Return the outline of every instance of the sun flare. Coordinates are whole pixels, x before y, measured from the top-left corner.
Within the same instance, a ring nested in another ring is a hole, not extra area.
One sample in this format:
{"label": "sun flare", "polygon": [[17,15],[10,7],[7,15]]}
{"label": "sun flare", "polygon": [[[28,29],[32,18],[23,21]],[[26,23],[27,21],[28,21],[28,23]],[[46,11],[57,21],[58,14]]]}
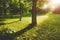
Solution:
{"label": "sun flare", "polygon": [[50,3],[53,4],[60,4],[60,0],[50,0]]}
{"label": "sun flare", "polygon": [[44,4],[44,9],[49,8],[52,10],[54,10],[58,7],[60,6],[60,0],[49,0],[47,4]]}
{"label": "sun flare", "polygon": [[60,0],[50,0],[49,3],[51,6],[55,6],[55,7],[59,5],[60,5]]}
{"label": "sun flare", "polygon": [[49,6],[47,4],[44,4],[44,9],[45,9]]}

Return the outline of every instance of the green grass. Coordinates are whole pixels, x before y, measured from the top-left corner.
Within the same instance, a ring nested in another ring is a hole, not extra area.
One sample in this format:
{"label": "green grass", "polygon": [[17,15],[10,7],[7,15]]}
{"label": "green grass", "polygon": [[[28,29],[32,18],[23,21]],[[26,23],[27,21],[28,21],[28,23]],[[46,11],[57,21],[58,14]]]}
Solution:
{"label": "green grass", "polygon": [[[37,25],[35,27],[28,31],[16,38],[18,39],[15,40],[60,40],[60,14],[48,14],[44,15],[40,16],[42,15],[38,16],[37,17]],[[15,30],[16,32],[26,27],[27,27],[27,24],[28,26],[31,22],[31,17],[24,17],[23,16],[22,21],[18,21],[20,19],[16,18],[12,19],[7,19],[3,22],[8,24],[4,25],[3,24],[1,28],[0,26],[0,29],[10,28]],[[15,22],[13,21],[17,21],[18,22]],[[12,24],[12,22],[13,22],[13,23]],[[9,23],[10,23],[10,24],[9,25]]]}
{"label": "green grass", "polygon": [[11,28],[17,31],[18,31],[24,28],[31,23],[31,17],[23,17],[21,22],[20,20],[19,22],[19,18],[7,19],[5,19],[4,23],[7,25],[2,25],[3,28]]}

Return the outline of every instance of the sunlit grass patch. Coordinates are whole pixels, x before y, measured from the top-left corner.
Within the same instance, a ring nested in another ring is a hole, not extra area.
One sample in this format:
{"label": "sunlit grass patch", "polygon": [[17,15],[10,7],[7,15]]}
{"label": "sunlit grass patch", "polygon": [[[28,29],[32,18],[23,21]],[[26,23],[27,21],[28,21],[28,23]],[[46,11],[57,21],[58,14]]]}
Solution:
{"label": "sunlit grass patch", "polygon": [[37,22],[38,24],[43,22],[49,18],[49,16],[47,14],[42,16],[37,16]]}
{"label": "sunlit grass patch", "polygon": [[[28,26],[26,25],[29,25],[32,21],[31,22],[32,17],[22,17],[22,19],[23,20],[19,21],[19,18],[8,18],[3,21],[5,24],[3,27],[4,28],[10,28],[15,30],[18,31],[26,27]],[[37,17],[37,22],[38,24],[44,22],[42,21],[47,20],[48,16],[49,15],[45,15],[41,16],[42,15],[38,16]]]}
{"label": "sunlit grass patch", "polygon": [[18,31],[26,27],[27,27],[27,24],[28,26],[31,22],[31,17],[23,17],[21,21],[19,21],[19,18],[7,19],[5,19],[4,24],[5,22],[4,28],[10,28],[15,30]]}

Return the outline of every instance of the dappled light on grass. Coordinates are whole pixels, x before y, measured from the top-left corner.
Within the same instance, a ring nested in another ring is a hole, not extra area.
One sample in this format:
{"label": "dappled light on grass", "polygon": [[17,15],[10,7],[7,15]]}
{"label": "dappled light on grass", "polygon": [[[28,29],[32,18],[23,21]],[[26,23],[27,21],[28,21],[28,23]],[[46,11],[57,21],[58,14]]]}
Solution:
{"label": "dappled light on grass", "polygon": [[37,16],[37,22],[38,24],[43,22],[43,21],[48,19],[49,16],[47,14],[42,16]]}
{"label": "dappled light on grass", "polygon": [[[21,35],[18,36],[20,37],[16,37],[17,39],[15,40],[60,40],[60,15],[58,14],[45,14],[47,15],[43,15],[37,16],[37,21],[38,25],[34,26],[34,28],[33,28]],[[31,17],[24,17],[23,16],[22,21],[17,21],[20,19],[16,18],[18,19],[9,19],[5,20],[5,23],[11,23],[9,24],[4,25],[4,28],[2,28],[0,26],[0,30],[3,29],[3,31],[5,27],[6,28],[10,29],[7,31],[10,31],[11,28],[13,32],[13,30],[17,32],[22,30],[22,29],[27,27],[31,22]],[[16,22],[15,23],[15,21],[16,21]]]}

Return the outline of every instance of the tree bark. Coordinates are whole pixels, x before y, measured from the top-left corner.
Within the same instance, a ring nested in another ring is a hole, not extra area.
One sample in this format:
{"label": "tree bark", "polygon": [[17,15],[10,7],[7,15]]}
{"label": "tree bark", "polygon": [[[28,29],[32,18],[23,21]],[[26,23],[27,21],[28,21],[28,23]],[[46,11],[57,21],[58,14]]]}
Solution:
{"label": "tree bark", "polygon": [[33,1],[32,6],[33,4],[32,9],[32,24],[36,25],[37,24],[36,15],[36,6],[37,0],[33,0],[32,3]]}

